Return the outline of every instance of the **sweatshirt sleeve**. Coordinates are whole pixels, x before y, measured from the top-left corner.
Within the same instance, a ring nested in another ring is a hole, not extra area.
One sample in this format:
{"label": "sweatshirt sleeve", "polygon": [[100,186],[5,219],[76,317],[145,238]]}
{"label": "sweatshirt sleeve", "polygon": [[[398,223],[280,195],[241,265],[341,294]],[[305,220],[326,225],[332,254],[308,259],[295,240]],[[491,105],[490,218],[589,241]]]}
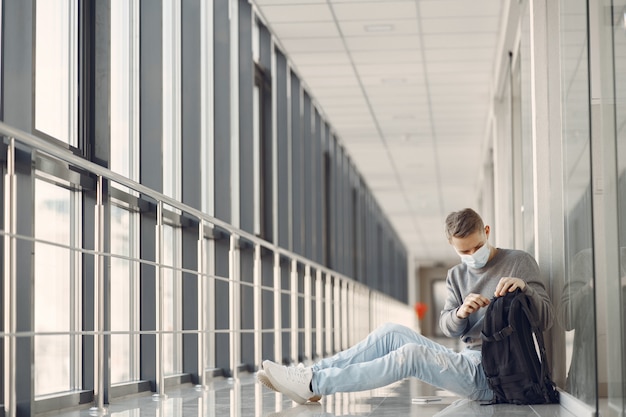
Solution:
{"label": "sweatshirt sleeve", "polygon": [[447,295],[443,310],[441,311],[439,324],[442,331],[447,337],[460,337],[467,329],[469,325],[469,318],[462,319],[457,317],[457,310],[462,305],[462,301],[458,287],[454,283],[450,272],[449,270],[446,282]]}

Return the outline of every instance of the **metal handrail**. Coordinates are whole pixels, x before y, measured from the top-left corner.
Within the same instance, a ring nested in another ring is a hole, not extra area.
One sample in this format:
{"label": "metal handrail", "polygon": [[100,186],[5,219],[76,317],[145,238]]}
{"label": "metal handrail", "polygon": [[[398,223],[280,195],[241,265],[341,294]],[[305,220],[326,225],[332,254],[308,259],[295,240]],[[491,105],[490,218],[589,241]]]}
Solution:
{"label": "metal handrail", "polygon": [[160,201],[195,217],[199,220],[217,226],[233,235],[264,247],[287,258],[295,260],[304,265],[309,265],[314,268],[352,282],[357,281],[323,265],[262,239],[255,235],[235,227],[227,222],[209,215],[199,210],[117,173],[74,154],[68,150],[62,148],[32,134],[23,131],[0,121],[0,133],[34,149],[45,152],[49,155],[64,161],[74,166],[101,177],[106,178],[151,198],[156,201]]}

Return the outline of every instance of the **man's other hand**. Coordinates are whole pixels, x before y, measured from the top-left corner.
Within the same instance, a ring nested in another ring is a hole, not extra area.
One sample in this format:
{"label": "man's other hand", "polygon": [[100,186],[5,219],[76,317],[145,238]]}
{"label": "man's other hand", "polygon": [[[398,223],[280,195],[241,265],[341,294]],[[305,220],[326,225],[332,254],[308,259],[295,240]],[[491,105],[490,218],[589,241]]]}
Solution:
{"label": "man's other hand", "polygon": [[520,278],[508,277],[502,277],[498,283],[494,295],[497,297],[504,296],[508,292],[512,292],[519,288],[523,292],[526,286],[526,282]]}
{"label": "man's other hand", "polygon": [[486,306],[490,303],[489,299],[479,294],[470,293],[464,300],[463,304],[459,307],[456,314],[458,318],[464,319],[481,308]]}

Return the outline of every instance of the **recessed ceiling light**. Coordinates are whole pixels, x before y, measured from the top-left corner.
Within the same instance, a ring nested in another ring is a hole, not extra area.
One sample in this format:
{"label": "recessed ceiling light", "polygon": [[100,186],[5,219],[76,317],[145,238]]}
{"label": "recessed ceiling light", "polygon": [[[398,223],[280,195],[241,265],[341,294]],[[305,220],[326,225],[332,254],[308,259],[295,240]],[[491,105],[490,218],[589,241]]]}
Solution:
{"label": "recessed ceiling light", "polygon": [[364,30],[367,32],[389,32],[394,30],[394,25],[390,24],[370,24],[364,26]]}

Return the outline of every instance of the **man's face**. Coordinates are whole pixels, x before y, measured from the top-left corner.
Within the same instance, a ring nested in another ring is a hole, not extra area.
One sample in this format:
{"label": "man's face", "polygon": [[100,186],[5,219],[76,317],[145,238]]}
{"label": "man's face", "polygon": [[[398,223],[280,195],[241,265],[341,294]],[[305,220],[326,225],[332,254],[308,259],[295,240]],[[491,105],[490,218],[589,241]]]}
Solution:
{"label": "man's face", "polygon": [[485,226],[484,231],[477,231],[463,238],[453,237],[450,239],[450,243],[454,248],[459,255],[471,255],[473,254],[484,245],[486,245],[489,234],[489,226]]}

